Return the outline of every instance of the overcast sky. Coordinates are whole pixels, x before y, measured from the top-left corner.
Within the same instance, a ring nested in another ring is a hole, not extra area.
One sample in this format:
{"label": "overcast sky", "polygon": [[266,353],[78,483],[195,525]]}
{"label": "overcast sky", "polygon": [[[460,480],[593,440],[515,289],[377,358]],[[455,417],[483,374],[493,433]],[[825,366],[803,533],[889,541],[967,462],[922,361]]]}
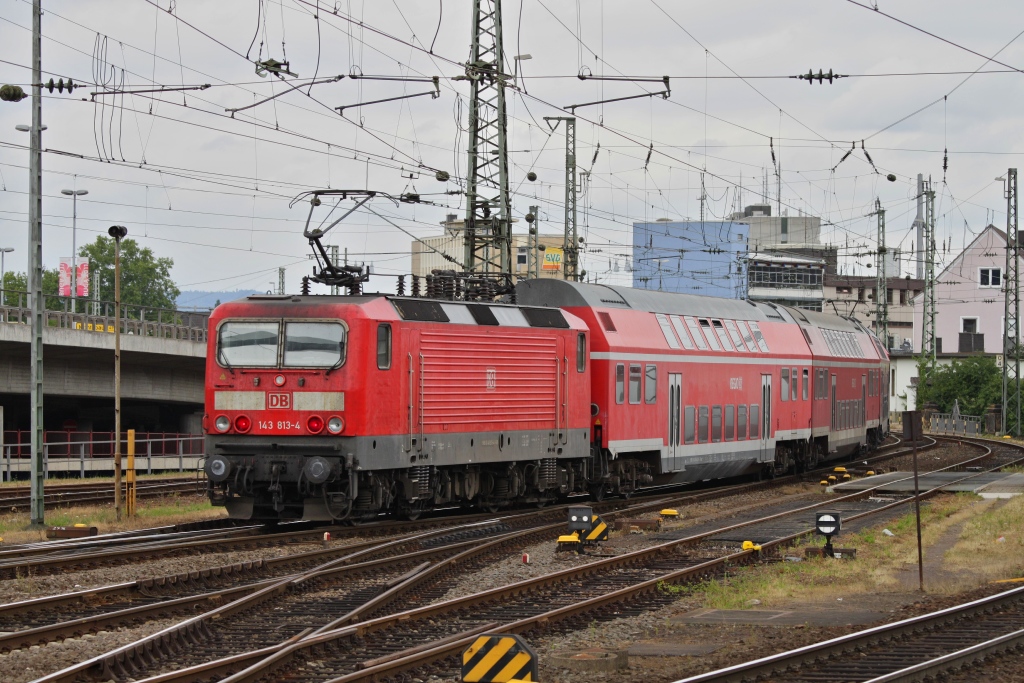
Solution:
{"label": "overcast sky", "polygon": [[[776,202],[772,148],[781,169],[782,207],[822,217],[822,240],[839,245],[848,270],[869,262],[875,244],[874,199],[887,207],[888,245],[909,247],[917,172],[932,177],[937,194],[938,242],[952,245],[947,260],[989,220],[1005,228],[1005,202],[998,178],[1021,163],[1021,83],[1024,54],[1024,5],[1008,0],[977,3],[879,0],[879,10],[945,39],[948,43],[846,0],[736,0],[732,2],[505,0],[505,54],[533,56],[522,63],[524,90],[508,93],[513,212],[521,220],[531,204],[541,204],[542,232],[561,231],[564,132],[549,133],[541,117],[567,115],[562,106],[662,90],[660,82],[580,81],[576,74],[671,79],[671,95],[578,109],[579,167],[592,171],[579,218],[589,246],[582,266],[599,281],[624,283],[634,221],[699,218],[702,171],[708,220],[729,214],[741,182],[743,205],[760,200],[765,173]],[[71,202],[59,190],[75,187],[89,190],[78,206],[78,244],[92,240],[114,222],[126,225],[132,238],[175,261],[173,276],[182,289],[268,289],[285,266],[289,292],[310,269],[301,232],[308,204],[287,207],[294,195],[311,188],[367,188],[394,194],[416,191],[440,206],[375,204],[375,210],[417,237],[435,235],[446,212],[465,214],[458,181],[465,175],[467,83],[455,80],[470,50],[472,2],[392,0],[299,1],[44,0],[43,76],[89,84],[72,94],[44,93],[44,123],[44,159],[44,262],[49,268],[71,253]],[[28,135],[13,128],[30,120],[30,99],[0,105],[0,247],[14,246],[7,267],[24,270],[27,243]],[[410,237],[383,219],[363,211],[341,225],[331,240],[382,274],[408,272]],[[428,91],[428,83],[344,80],[296,90],[231,117],[227,112],[284,91],[282,81],[256,76],[253,61],[269,57],[289,63],[301,81],[350,74],[441,77],[441,94],[350,109],[341,117],[332,107]],[[29,84],[31,1],[5,0],[0,6],[0,83]],[[213,85],[202,91],[89,99],[92,91],[117,88]],[[830,85],[785,78],[810,69],[851,75]],[[390,290],[394,280],[381,278],[371,289]],[[433,168],[451,173],[448,183],[436,181]],[[859,149],[839,164],[855,140]]]}

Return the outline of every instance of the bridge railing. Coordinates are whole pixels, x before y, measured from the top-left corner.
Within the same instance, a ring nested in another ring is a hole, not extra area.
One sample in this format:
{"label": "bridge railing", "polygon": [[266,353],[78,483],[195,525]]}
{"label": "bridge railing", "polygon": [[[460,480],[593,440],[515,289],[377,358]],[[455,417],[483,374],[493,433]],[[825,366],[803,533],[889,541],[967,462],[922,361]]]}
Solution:
{"label": "bridge railing", "polygon": [[[122,334],[173,339],[200,342],[205,342],[207,337],[209,313],[174,310],[122,304],[120,320]],[[112,302],[90,300],[52,295],[44,295],[46,325],[50,327],[81,330],[85,333],[114,333],[118,318],[116,305]],[[28,292],[0,289],[0,322],[29,324],[31,313]]]}
{"label": "bridge railing", "polygon": [[[111,467],[114,450],[114,432],[92,432],[46,431],[44,435],[43,459],[46,476],[53,470],[69,474],[76,469],[82,478],[99,464],[100,469]],[[154,458],[157,458],[156,469],[184,471],[198,461],[185,458],[201,458],[204,454],[204,435],[187,433],[137,432],[135,441],[136,451],[136,471],[154,472]],[[11,481],[13,471],[23,471],[31,455],[30,431],[3,431],[3,446],[0,450],[0,479]],[[122,435],[121,453],[124,457],[127,452],[127,433]]]}
{"label": "bridge railing", "polygon": [[[114,450],[114,432],[70,431],[44,431],[44,453],[49,457],[112,457]],[[169,455],[202,455],[204,451],[204,434],[155,432],[135,432],[136,455],[164,456]],[[26,430],[8,430],[3,432],[3,447],[6,456],[14,458],[28,458],[31,454],[31,432]],[[122,433],[122,454],[126,453],[127,433]]]}

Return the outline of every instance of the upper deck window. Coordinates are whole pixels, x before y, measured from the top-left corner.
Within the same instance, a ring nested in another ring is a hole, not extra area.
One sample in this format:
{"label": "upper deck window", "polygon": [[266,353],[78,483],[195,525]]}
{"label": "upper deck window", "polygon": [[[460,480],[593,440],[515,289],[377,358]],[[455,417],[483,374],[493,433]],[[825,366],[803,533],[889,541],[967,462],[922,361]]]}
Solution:
{"label": "upper deck window", "polygon": [[713,351],[721,351],[722,349],[709,321],[709,320],[701,318],[699,319],[700,327],[704,330],[706,338]]}
{"label": "upper deck window", "polygon": [[283,365],[287,367],[333,367],[341,365],[345,356],[345,329],[340,323],[328,322],[285,322],[284,354]]}
{"label": "upper deck window", "polygon": [[278,348],[279,322],[272,322],[229,321],[222,324],[219,330],[217,359],[222,365],[252,367],[275,367],[278,361]]}

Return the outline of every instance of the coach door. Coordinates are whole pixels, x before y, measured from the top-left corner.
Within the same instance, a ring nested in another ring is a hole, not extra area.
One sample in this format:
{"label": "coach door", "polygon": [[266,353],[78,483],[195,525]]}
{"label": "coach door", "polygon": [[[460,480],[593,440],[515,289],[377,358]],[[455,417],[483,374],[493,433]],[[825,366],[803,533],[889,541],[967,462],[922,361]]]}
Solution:
{"label": "coach door", "polygon": [[762,409],[759,448],[759,461],[764,462],[774,460],[774,453],[771,446],[772,404],[772,374],[765,374],[760,377],[762,377],[762,396],[761,403]]}
{"label": "coach door", "polygon": [[867,386],[866,388],[867,380],[866,375],[862,375],[862,398],[860,404],[860,422],[859,427],[866,427],[866,408]]}
{"label": "coach door", "polygon": [[666,455],[667,460],[666,469],[672,471],[677,471],[681,469],[680,465],[682,437],[681,374],[670,373],[668,377],[668,445]]}

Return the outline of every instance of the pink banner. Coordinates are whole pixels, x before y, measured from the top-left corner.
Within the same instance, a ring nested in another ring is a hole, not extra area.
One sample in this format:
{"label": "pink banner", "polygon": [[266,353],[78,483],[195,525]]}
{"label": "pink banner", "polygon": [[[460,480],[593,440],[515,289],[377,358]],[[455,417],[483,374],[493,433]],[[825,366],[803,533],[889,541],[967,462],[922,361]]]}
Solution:
{"label": "pink banner", "polygon": [[59,276],[58,295],[66,297],[71,295],[71,262],[70,258],[61,258],[59,266]]}
{"label": "pink banner", "polygon": [[88,260],[79,260],[76,264],[76,288],[78,297],[87,298],[90,296],[90,265]]}
{"label": "pink banner", "polygon": [[[75,286],[77,296],[85,298],[89,297],[90,289],[90,284],[89,280],[90,272],[89,264],[88,260],[79,260],[76,264],[76,271]],[[58,292],[59,296],[71,296],[71,258],[60,258],[59,273]]]}

